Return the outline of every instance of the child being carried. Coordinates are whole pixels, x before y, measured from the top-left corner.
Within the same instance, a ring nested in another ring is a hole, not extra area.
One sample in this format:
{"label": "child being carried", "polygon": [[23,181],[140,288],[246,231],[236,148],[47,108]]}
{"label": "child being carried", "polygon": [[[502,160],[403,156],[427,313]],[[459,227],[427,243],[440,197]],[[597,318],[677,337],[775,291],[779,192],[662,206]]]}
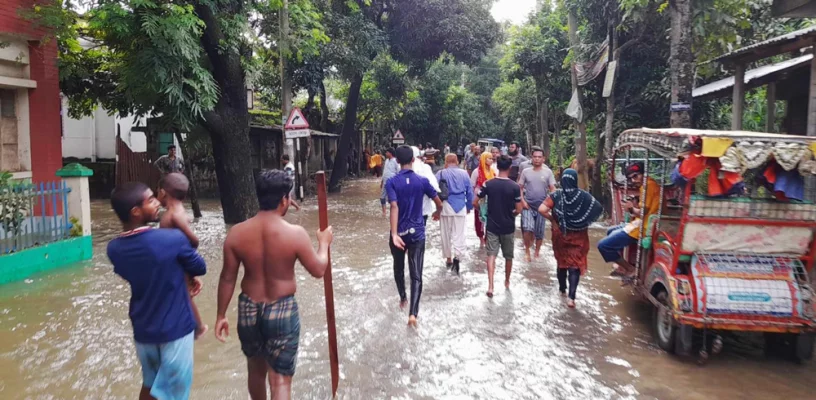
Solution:
{"label": "child being carried", "polygon": [[[189,222],[183,202],[187,194],[189,187],[189,181],[186,176],[180,173],[170,173],[161,180],[159,186],[159,194],[158,199],[165,211],[160,220],[160,228],[175,229],[181,230],[190,242],[193,248],[197,248],[199,244],[199,240],[190,227]],[[201,282],[196,278],[188,277],[188,292],[190,295],[190,303],[197,326],[195,333],[196,340],[202,335],[207,332],[208,326],[204,324],[198,309],[192,298],[200,292],[201,288]]]}

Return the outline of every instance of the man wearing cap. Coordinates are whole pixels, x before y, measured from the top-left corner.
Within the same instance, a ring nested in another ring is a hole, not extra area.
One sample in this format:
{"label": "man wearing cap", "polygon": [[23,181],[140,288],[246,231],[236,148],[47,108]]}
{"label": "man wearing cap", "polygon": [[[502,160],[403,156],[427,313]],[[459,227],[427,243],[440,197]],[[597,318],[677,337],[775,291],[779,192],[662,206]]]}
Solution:
{"label": "man wearing cap", "polygon": [[637,200],[626,200],[623,204],[623,209],[633,216],[632,221],[627,224],[609,229],[605,238],[599,241],[598,246],[599,251],[606,262],[615,262],[618,266],[612,274],[614,276],[632,276],[637,269],[622,257],[622,250],[638,242],[640,236],[642,221],[648,221],[650,216],[658,212],[660,205],[660,186],[652,177],[644,177],[644,162],[633,162],[625,169],[626,177],[633,186],[640,186],[640,203],[644,205],[640,209]]}

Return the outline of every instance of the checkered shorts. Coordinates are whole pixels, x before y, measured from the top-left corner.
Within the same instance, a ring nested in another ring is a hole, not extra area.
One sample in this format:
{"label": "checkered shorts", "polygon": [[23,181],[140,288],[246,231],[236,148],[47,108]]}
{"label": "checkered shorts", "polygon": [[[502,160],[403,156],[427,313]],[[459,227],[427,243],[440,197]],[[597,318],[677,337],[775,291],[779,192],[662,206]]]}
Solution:
{"label": "checkered shorts", "polygon": [[293,376],[295,371],[297,351],[299,346],[300,322],[297,302],[293,295],[281,298],[271,303],[256,303],[248,295],[241,293],[239,297],[238,316],[238,326],[237,330],[243,352],[248,357],[263,356],[274,371],[285,376]]}
{"label": "checkered shorts", "polygon": [[545,236],[546,219],[536,210],[528,209],[523,209],[521,216],[521,227],[523,232],[533,232],[536,240],[543,240]]}

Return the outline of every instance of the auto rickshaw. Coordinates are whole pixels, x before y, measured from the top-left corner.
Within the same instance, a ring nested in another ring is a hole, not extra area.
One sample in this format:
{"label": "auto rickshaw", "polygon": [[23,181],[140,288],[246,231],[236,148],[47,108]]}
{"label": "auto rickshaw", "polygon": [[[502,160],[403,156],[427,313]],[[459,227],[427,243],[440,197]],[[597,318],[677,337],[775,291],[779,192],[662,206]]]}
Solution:
{"label": "auto rickshaw", "polygon": [[[814,203],[816,174],[816,137],[751,132],[640,128],[628,130],[619,135],[609,170],[613,208],[611,212],[614,223],[626,223],[630,219],[620,204],[645,192],[644,187],[632,187],[621,171],[628,165],[639,160],[644,166],[644,175],[660,185],[660,205],[658,213],[639,224],[640,234],[636,244],[625,250],[623,256],[637,269],[630,282],[636,293],[654,306],[652,326],[658,346],[669,353],[690,354],[694,337],[696,349],[702,343],[698,361],[704,362],[723,348],[722,333],[729,331],[764,332],[767,346],[784,343],[799,362],[812,359],[816,329],[816,312],[811,281],[816,253],[816,207]],[[649,185],[650,179],[644,179],[642,186]]]}

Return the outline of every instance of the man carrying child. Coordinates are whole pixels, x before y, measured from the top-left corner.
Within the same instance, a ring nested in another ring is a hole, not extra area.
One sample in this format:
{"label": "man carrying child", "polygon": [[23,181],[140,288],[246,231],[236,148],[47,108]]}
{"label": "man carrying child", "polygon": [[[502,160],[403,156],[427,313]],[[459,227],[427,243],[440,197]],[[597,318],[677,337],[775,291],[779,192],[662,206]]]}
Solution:
{"label": "man carrying child", "polygon": [[[117,187],[111,195],[111,205],[123,225],[123,232],[109,243],[107,253],[116,273],[129,283],[131,290],[129,313],[133,328],[136,352],[142,368],[143,385],[139,395],[140,400],[149,399],[188,399],[192,382],[194,337],[197,326],[191,307],[190,295],[188,291],[188,276],[200,276],[206,274],[206,264],[182,231],[177,229],[151,229],[148,224],[159,220],[159,203],[151,189],[142,183],[132,182]],[[196,282],[193,295],[200,289],[200,283]]]}

